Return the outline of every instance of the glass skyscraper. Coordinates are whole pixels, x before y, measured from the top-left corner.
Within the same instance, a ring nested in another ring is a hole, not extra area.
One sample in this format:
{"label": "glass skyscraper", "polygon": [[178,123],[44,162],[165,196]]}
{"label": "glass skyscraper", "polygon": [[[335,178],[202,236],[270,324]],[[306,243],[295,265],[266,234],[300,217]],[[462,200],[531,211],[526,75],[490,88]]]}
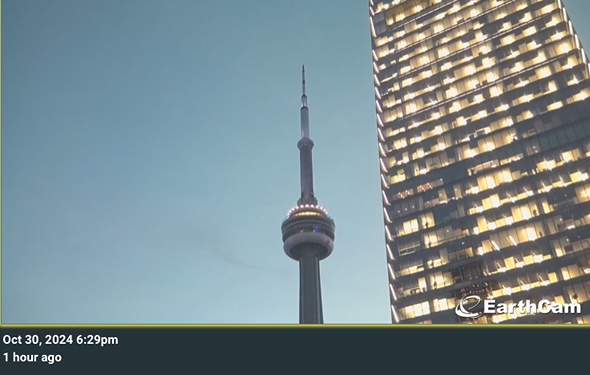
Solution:
{"label": "glass skyscraper", "polygon": [[[590,323],[590,99],[589,62],[561,0],[369,0],[383,207],[393,323]],[[524,313],[519,310],[464,319],[455,314],[459,303],[469,295],[508,304],[526,300],[536,303],[545,300],[561,304],[581,304],[581,313]]]}

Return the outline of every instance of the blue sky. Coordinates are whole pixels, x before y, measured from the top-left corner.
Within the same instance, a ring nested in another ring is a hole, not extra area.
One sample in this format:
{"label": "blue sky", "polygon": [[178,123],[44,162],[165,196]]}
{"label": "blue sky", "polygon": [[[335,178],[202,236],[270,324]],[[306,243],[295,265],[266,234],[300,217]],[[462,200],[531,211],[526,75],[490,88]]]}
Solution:
{"label": "blue sky", "polygon": [[[321,263],[325,323],[390,323],[390,317],[381,202],[367,1],[342,0],[260,1],[65,1],[3,0],[2,13],[2,323],[298,323],[298,265],[283,253],[280,224],[299,196],[298,141],[301,64],[306,64],[316,195],[336,221],[335,253]],[[565,0],[583,44],[590,43],[590,29],[581,17],[590,11],[590,2]]]}

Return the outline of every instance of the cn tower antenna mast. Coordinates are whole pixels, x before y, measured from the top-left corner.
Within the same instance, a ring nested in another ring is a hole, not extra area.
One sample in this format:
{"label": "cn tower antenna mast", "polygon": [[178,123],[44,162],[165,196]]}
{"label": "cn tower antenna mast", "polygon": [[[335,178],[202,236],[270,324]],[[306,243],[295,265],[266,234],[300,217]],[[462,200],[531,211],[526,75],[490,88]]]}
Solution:
{"label": "cn tower antenna mast", "polygon": [[300,116],[301,120],[301,138],[297,145],[300,150],[300,165],[301,197],[298,202],[298,204],[312,204],[317,205],[317,199],[314,197],[313,186],[312,149],[314,144],[309,135],[309,110],[307,104],[307,97],[305,91],[305,67],[302,65],[302,90]]}
{"label": "cn tower antenna mast", "polygon": [[312,150],[315,143],[310,139],[309,126],[309,112],[306,93],[305,68],[302,66],[301,126],[301,138],[297,144],[300,151],[300,171],[301,195],[295,207],[290,210],[281,227],[283,236],[285,254],[300,263],[300,324],[323,324],[323,313],[321,297],[320,274],[319,261],[330,255],[333,249],[335,226],[334,221],[323,207],[319,206],[313,190]]}

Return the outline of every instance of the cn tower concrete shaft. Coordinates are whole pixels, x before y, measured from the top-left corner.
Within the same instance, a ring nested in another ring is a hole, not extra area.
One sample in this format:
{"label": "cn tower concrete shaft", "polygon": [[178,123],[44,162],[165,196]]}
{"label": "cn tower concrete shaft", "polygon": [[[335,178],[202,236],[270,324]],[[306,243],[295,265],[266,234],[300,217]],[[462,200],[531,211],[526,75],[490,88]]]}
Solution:
{"label": "cn tower concrete shaft", "polygon": [[321,253],[322,249],[318,249],[316,244],[304,244],[300,252],[301,257],[299,261],[300,265],[300,324],[314,324],[323,323],[323,315],[321,294],[320,271],[320,267],[318,254]]}

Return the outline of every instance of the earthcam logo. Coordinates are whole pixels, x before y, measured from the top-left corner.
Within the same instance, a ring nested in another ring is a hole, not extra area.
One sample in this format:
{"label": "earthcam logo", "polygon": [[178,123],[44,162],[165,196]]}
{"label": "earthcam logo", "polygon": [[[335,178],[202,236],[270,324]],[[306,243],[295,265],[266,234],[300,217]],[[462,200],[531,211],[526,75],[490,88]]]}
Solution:
{"label": "earthcam logo", "polygon": [[[463,297],[455,309],[455,313],[460,317],[465,318],[478,318],[482,316],[484,312],[474,312],[473,310],[481,304],[482,300],[479,296],[475,295],[471,295],[469,296]],[[469,304],[474,301],[476,302],[468,308],[464,306]]]}
{"label": "earthcam logo", "polygon": [[[521,300],[516,303],[498,303],[493,299],[483,299],[476,295],[470,295],[462,298],[455,310],[456,315],[463,318],[478,318],[486,314],[514,314],[518,311],[521,314],[581,314],[581,305],[576,302],[562,304],[544,299],[536,303],[529,300]],[[480,307],[483,303],[483,309]]]}

